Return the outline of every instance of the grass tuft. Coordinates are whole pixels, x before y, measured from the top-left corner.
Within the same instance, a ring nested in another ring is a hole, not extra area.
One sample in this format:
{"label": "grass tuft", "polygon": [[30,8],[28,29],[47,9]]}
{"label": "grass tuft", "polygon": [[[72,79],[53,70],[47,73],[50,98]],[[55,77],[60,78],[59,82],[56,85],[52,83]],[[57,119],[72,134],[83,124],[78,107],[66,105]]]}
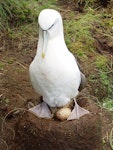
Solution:
{"label": "grass tuft", "polygon": [[84,15],[80,15],[79,18],[73,17],[73,19],[70,18],[67,24],[67,19],[64,23],[65,30],[66,34],[65,37],[67,38],[65,38],[67,45],[70,49],[72,52],[81,57],[81,56],[88,57],[86,56],[88,51],[94,52],[93,46],[94,42],[94,38],[92,37],[91,32],[93,26],[95,22],[100,22],[97,20],[100,20],[100,15],[98,14],[94,15],[94,12],[91,10]]}

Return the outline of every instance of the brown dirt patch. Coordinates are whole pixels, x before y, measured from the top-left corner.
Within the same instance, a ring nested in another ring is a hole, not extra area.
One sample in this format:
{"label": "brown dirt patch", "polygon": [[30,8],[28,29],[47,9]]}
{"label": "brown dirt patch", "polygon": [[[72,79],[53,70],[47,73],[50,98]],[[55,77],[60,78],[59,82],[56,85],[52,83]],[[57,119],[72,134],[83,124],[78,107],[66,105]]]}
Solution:
{"label": "brown dirt patch", "polygon": [[[90,150],[98,150],[102,149],[101,130],[101,123],[100,116],[98,113],[98,108],[95,104],[90,102],[90,104],[86,107],[91,109],[93,108],[93,113],[80,118],[79,120],[69,121],[62,121],[64,122],[54,120],[40,119],[36,117],[32,114],[27,112],[21,116],[19,121],[17,125],[16,126],[16,137],[15,141],[16,141],[18,145],[21,145],[23,149],[28,150],[40,149],[41,150],[47,150],[51,149],[58,150],[56,149],[63,150],[81,150],[85,149]],[[85,102],[87,101],[84,98]]]}

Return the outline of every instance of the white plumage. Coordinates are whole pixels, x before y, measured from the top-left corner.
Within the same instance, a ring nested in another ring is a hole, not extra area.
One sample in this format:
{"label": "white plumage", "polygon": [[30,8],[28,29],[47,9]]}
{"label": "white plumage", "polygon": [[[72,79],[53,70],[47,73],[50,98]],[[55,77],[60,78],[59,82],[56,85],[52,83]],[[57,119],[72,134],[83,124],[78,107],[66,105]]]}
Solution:
{"label": "white plumage", "polygon": [[[39,25],[39,38],[36,56],[35,57],[30,66],[29,70],[31,82],[36,92],[43,96],[43,100],[45,104],[43,103],[29,110],[36,114],[40,117],[47,117],[47,115],[48,109],[45,116],[44,114],[45,108],[45,106],[47,104],[51,107],[62,107],[66,105],[70,100],[72,98],[76,97],[82,80],[81,79],[83,76],[74,57],[70,52],[65,44],[64,37],[62,19],[60,14],[55,10],[50,9],[46,9],[41,11],[39,15],[38,21]],[[83,115],[89,112],[80,107],[80,110],[84,111]],[[78,117],[75,113],[75,118],[71,117],[71,119],[75,119],[80,117],[81,115]],[[50,113],[50,111],[48,116],[49,118]]]}

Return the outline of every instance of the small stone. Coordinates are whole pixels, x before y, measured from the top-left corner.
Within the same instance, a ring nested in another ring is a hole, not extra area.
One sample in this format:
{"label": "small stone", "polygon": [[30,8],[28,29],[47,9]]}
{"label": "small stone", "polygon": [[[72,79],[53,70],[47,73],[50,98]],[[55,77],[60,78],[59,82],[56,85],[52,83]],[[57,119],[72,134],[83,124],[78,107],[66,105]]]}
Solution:
{"label": "small stone", "polygon": [[28,103],[28,109],[29,109],[35,106],[30,100]]}

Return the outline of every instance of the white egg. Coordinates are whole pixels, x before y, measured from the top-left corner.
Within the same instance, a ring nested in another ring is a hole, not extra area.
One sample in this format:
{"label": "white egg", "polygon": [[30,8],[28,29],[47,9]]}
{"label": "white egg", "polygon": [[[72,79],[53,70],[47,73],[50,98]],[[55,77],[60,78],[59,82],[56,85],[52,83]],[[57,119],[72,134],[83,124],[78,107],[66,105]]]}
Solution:
{"label": "white egg", "polygon": [[71,109],[69,108],[63,108],[59,109],[56,113],[56,118],[63,121],[66,120],[67,120],[67,119],[71,113]]}

